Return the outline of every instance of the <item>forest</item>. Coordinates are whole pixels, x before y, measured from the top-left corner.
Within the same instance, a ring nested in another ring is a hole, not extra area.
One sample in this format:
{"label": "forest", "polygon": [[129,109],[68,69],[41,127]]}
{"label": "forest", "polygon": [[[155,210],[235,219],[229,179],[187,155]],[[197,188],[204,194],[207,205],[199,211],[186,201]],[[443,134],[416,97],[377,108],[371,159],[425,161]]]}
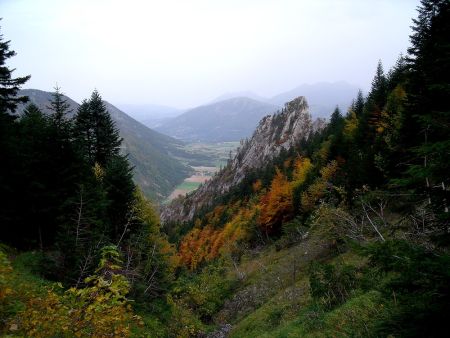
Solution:
{"label": "forest", "polygon": [[60,88],[56,87],[47,114],[31,103],[19,117],[15,108],[28,99],[16,95],[30,77],[15,77],[6,62],[15,55],[4,36],[0,36],[0,192],[3,201],[0,205],[0,334],[9,337],[446,337],[450,308],[449,198],[450,172],[450,2],[446,0],[422,0],[413,23],[407,55],[400,55],[394,67],[386,72],[379,60],[369,93],[358,92],[351,106],[344,111],[337,106],[325,127],[313,131],[294,147],[282,153],[261,169],[248,172],[240,183],[195,212],[192,221],[160,223],[157,206],[147,199],[132,180],[133,168],[121,148],[122,139],[97,89],[74,112],[69,111]]}

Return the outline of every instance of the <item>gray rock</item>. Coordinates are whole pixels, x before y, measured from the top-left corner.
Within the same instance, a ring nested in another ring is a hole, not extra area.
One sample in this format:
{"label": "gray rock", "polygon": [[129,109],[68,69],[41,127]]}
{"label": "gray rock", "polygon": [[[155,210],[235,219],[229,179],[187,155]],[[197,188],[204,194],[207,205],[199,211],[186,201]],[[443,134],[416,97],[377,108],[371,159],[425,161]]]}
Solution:
{"label": "gray rock", "polygon": [[235,156],[225,168],[215,177],[184,198],[177,199],[163,209],[161,213],[161,222],[165,223],[172,222],[182,222],[192,220],[197,210],[209,205],[213,202],[216,197],[226,193],[233,187],[239,184],[244,178],[248,172],[262,168],[271,160],[280,154],[283,149],[288,150],[297,144],[303,138],[307,139],[311,132],[322,129],[325,124],[324,120],[318,119],[313,123],[309,112],[308,105],[304,97],[299,97],[287,103],[283,109],[275,114],[266,116],[260,121],[251,138],[242,142]]}

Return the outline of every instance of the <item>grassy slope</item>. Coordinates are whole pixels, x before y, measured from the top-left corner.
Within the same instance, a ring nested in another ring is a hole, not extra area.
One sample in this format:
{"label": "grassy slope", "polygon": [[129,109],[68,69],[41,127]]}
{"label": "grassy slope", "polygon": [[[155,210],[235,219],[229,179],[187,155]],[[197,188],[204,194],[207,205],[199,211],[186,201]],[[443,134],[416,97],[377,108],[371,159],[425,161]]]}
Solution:
{"label": "grassy slope", "polygon": [[[227,301],[222,309],[215,317],[215,321],[221,323],[232,323],[231,337],[332,337],[369,336],[370,329],[377,324],[378,320],[388,315],[389,305],[377,291],[372,291],[356,293],[345,303],[329,311],[325,311],[315,305],[310,296],[308,270],[311,262],[342,263],[360,267],[366,264],[366,260],[359,256],[350,252],[338,254],[329,242],[313,234],[309,238],[294,246],[277,251],[273,245],[256,254],[244,256],[242,262],[238,267],[239,272],[245,275],[244,279],[240,282],[233,296]],[[236,269],[230,269],[229,274],[237,275]]]}

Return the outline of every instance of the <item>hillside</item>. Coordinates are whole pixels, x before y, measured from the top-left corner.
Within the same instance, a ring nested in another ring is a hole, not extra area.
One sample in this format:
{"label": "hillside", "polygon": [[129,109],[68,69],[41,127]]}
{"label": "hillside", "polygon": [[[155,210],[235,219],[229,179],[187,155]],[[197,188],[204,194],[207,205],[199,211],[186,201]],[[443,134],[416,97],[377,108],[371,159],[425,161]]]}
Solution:
{"label": "hillside", "polygon": [[259,121],[262,117],[275,111],[278,106],[243,97],[238,97],[198,107],[190,110],[170,120],[155,129],[158,131],[184,141],[191,142],[214,142],[237,141],[250,136]]}
{"label": "hillside", "polygon": [[241,183],[247,174],[263,167],[282,152],[288,151],[304,139],[308,139],[311,133],[323,128],[323,121],[317,120],[313,124],[305,98],[299,97],[287,103],[282,110],[272,115],[264,117],[259,123],[251,138],[242,143],[235,156],[219,174],[184,199],[179,199],[163,209],[161,216],[162,222],[179,222],[192,220],[193,216],[202,208],[213,203],[215,198],[224,194],[234,187]]}
{"label": "hillside", "polygon": [[[129,154],[129,159],[134,168],[134,180],[141,188],[147,196],[159,201],[167,197],[175,186],[181,182],[190,173],[190,169],[173,156],[181,156],[190,157],[192,156],[184,151],[182,142],[152,130],[146,127],[111,104],[105,101],[108,110],[120,131],[120,134],[123,139],[124,153]],[[34,89],[25,89],[20,91],[20,95],[25,95],[29,97],[30,101],[35,104],[44,111],[48,111],[49,100],[51,100],[51,93]],[[66,96],[65,98],[70,105],[71,114],[75,113],[79,105],[78,103]],[[19,113],[24,110],[24,105],[18,108]]]}
{"label": "hillside", "polygon": [[[51,101],[52,113],[46,108],[51,94],[37,90],[19,91],[31,76],[13,78],[14,71],[3,62],[16,55],[0,33],[0,196],[4,197],[0,206],[0,337],[25,337],[280,338],[447,338],[450,313],[450,100],[450,0],[420,0],[417,19],[413,19],[411,45],[406,56],[400,56],[394,66],[386,72],[380,59],[367,94],[357,91],[347,110],[334,109],[329,119],[314,118],[305,96],[294,97],[273,113],[261,117],[250,137],[237,142],[187,144],[150,130],[104,100],[96,89],[81,105],[67,98],[72,114],[78,106],[77,118],[66,118],[63,96],[57,88]],[[185,181],[185,190],[195,185],[198,189],[164,202],[156,209],[133,180],[132,160],[160,177],[175,169],[166,159],[192,166],[196,172]],[[398,10],[376,20],[375,30],[388,16],[398,21]],[[192,165],[221,158],[213,167]],[[34,104],[17,107],[27,99],[17,94],[28,95]],[[298,46],[314,52],[311,43]],[[331,40],[339,44],[339,29]],[[373,44],[381,55],[385,46]],[[361,24],[361,12],[357,10],[357,21]],[[251,99],[237,98],[238,104]],[[182,12],[191,21],[189,10]],[[226,48],[223,38],[216,41]],[[373,38],[371,31],[363,37]]]}

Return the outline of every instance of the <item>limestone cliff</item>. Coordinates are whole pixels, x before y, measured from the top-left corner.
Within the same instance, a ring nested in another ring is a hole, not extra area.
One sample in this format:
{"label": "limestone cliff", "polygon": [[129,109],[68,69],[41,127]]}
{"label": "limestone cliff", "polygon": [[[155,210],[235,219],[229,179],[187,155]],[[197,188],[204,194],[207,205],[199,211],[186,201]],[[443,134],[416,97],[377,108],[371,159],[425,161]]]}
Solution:
{"label": "limestone cliff", "polygon": [[320,120],[312,122],[307,103],[304,97],[299,97],[287,103],[283,109],[275,114],[264,117],[259,123],[251,138],[242,142],[235,156],[221,172],[198,189],[184,198],[180,198],[163,208],[161,214],[161,221],[165,223],[173,221],[181,222],[191,220],[199,209],[213,202],[215,198],[229,191],[231,187],[240,183],[248,172],[261,168],[280,153],[283,149],[288,150],[304,138],[308,138],[311,132],[323,127],[324,122]]}

